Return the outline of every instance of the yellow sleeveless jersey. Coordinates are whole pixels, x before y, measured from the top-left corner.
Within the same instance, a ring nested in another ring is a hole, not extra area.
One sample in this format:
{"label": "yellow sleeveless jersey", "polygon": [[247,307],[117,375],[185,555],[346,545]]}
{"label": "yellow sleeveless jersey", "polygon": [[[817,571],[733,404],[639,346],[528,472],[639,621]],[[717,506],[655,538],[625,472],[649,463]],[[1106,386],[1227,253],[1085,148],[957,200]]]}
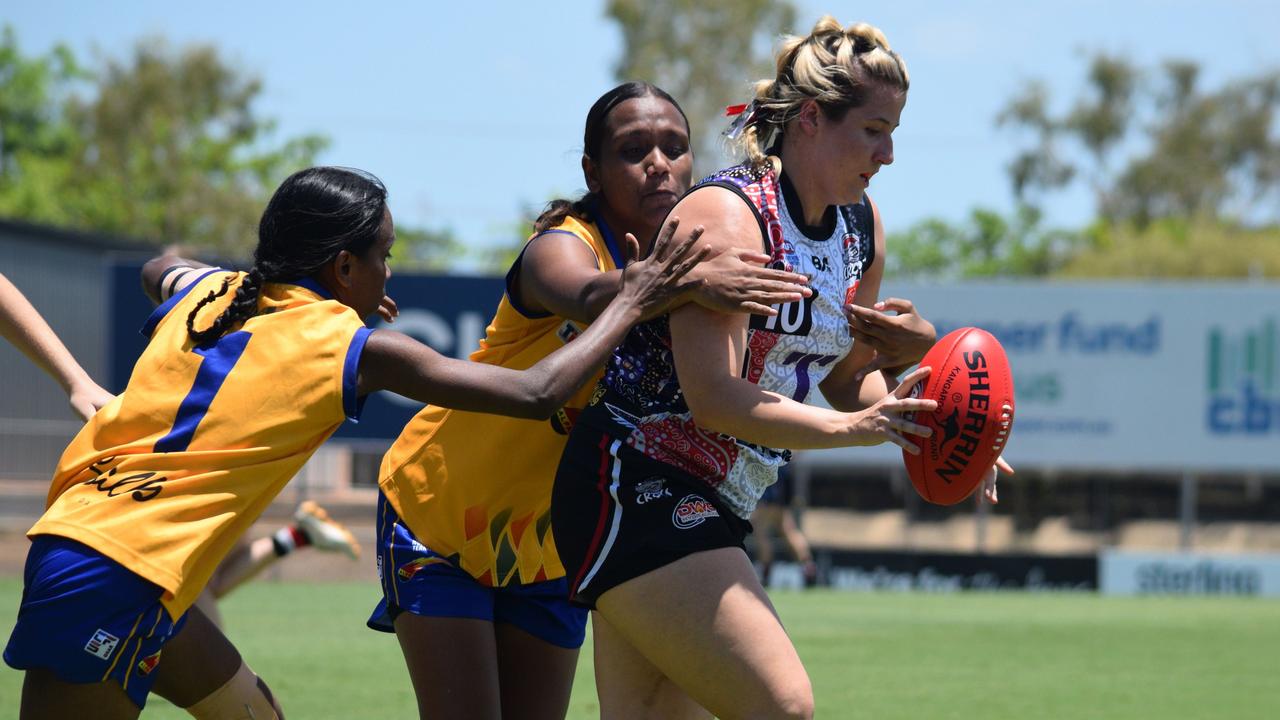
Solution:
{"label": "yellow sleeveless jersey", "polygon": [[[220,286],[228,272],[214,269],[159,307],[143,329],[150,342],[137,362],[124,392],[91,419],[61,456],[49,494],[47,510],[28,535],[54,534],[84,543],[164,589],[163,604],[175,620],[191,606],[219,562],[312,453],[348,417],[359,415],[356,388],[359,357],[369,332],[352,309],[328,297],[327,291],[312,281],[264,284],[259,302],[259,314],[217,340],[194,347],[185,322],[198,301]],[[201,309],[196,326],[205,328],[229,304],[238,280],[224,296]]]}
{"label": "yellow sleeveless jersey", "polygon": [[[597,384],[597,374],[549,421],[534,421],[427,406],[410,421],[382,461],[379,484],[397,514],[419,540],[485,585],[523,584],[558,578],[565,574],[550,533],[550,499],[552,483],[571,426]],[[528,368],[582,332],[586,326],[555,316],[524,311],[510,293],[519,268],[519,259],[507,275],[507,289],[479,347],[469,359],[519,370]],[[604,224],[589,223],[570,217],[552,231],[574,235],[591,248],[601,271],[610,271],[625,263],[620,247]]]}

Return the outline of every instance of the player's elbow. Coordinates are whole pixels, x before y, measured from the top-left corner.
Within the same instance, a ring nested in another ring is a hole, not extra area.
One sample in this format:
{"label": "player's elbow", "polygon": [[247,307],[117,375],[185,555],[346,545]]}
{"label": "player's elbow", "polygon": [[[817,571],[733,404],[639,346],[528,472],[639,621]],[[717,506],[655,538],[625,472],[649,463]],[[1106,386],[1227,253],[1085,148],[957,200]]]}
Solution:
{"label": "player's elbow", "polygon": [[173,264],[174,258],[169,255],[161,255],[148,260],[144,265],[140,274],[140,282],[145,295],[158,305],[160,298],[159,279],[167,268]]}
{"label": "player's elbow", "polygon": [[559,391],[549,383],[536,379],[525,383],[524,391],[516,413],[519,418],[535,420],[546,420],[552,417],[558,409],[568,401],[570,392]]}

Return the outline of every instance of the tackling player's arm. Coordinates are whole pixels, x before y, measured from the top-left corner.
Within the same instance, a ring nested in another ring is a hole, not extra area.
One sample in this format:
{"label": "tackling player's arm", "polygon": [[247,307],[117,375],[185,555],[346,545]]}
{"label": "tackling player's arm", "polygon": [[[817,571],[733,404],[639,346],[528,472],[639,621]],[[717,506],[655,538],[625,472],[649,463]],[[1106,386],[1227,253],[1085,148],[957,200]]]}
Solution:
{"label": "tackling player's arm", "polygon": [[[622,270],[600,271],[595,253],[576,235],[560,231],[547,231],[533,238],[525,249],[520,269],[512,291],[523,307],[534,312],[546,312],[583,323],[591,323],[618,293]],[[732,248],[690,270],[689,279],[697,283],[698,291],[676,298],[673,303],[692,301],[725,312],[747,312],[765,315],[777,315],[771,305],[792,302],[810,294],[805,276],[762,266],[770,257],[759,252]],[[653,315],[665,312],[670,308],[658,308]],[[670,233],[670,223],[661,232]]]}
{"label": "tackling player's arm", "polygon": [[149,260],[143,267],[141,274],[142,289],[153,303],[158,305],[196,280],[202,273],[195,271],[214,267],[197,261],[166,253]]}
{"label": "tackling player's arm", "polygon": [[685,276],[706,254],[694,248],[699,232],[695,232],[669,246],[670,231],[661,236],[653,253],[643,261],[635,260],[639,249],[631,235],[627,235],[630,262],[614,301],[608,304],[586,331],[528,369],[522,371],[446,357],[401,333],[379,330],[371,334],[361,355],[358,383],[360,395],[384,389],[431,404],[458,409],[540,419],[548,418],[591,378],[635,323],[670,303],[674,297],[697,286]]}
{"label": "tackling player's arm", "polygon": [[[903,412],[933,409],[937,405],[931,401],[907,399],[891,394],[864,412],[848,413],[810,406],[763,389],[739,376],[746,350],[748,319],[745,315],[719,313],[695,304],[686,304],[671,313],[670,325],[674,359],[683,394],[697,425],[755,443],[794,449],[810,449],[875,444],[887,441],[912,449],[916,446],[903,435],[927,433],[927,429],[901,418]],[[703,223],[711,228],[700,241],[716,250],[728,249],[745,238],[759,238],[760,228],[752,211],[740,197],[725,188],[709,187],[690,194],[676,207],[686,222]]]}
{"label": "tackling player's arm", "polygon": [[74,358],[52,329],[16,286],[0,273],[0,334],[62,386],[74,411],[86,421],[99,409],[114,397],[94,382]]}

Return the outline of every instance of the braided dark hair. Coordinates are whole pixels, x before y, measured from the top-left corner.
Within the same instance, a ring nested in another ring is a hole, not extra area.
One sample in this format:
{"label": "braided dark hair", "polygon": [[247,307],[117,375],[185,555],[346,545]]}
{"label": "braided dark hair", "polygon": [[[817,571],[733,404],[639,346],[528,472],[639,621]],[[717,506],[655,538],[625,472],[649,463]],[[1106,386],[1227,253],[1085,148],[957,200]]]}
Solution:
{"label": "braided dark hair", "polygon": [[[609,114],[616,106],[630,99],[655,96],[668,102],[679,111],[688,130],[688,118],[676,100],[664,90],[650,83],[641,81],[631,81],[616,86],[597,99],[590,109],[585,122],[583,154],[594,160],[599,159],[605,138],[605,122]],[[588,192],[576,200],[556,199],[549,202],[543,212],[534,223],[534,234],[544,232],[561,224],[569,214],[587,219],[596,200],[596,193]]]}
{"label": "braided dark hair", "polygon": [[186,323],[188,334],[194,343],[201,344],[220,338],[231,327],[243,322],[256,313],[257,300],[263,280],[262,272],[254,266],[241,282],[236,291],[230,306],[205,330],[195,330],[195,320],[201,308],[226,294],[236,275],[228,275],[218,290],[209,292],[196,306],[188,316]]}
{"label": "braided dark hair", "polygon": [[313,275],[344,250],[356,255],[365,254],[376,242],[385,215],[387,192],[385,186],[372,174],[351,168],[314,167],[294,173],[282,183],[268,203],[259,224],[259,241],[254,254],[254,264],[240,283],[231,302],[207,329],[197,330],[194,322],[201,308],[227,293],[236,276],[228,276],[217,291],[212,291],[196,305],[186,319],[189,337],[198,344],[216,340],[229,330],[256,315],[259,296],[263,283],[293,281]]}

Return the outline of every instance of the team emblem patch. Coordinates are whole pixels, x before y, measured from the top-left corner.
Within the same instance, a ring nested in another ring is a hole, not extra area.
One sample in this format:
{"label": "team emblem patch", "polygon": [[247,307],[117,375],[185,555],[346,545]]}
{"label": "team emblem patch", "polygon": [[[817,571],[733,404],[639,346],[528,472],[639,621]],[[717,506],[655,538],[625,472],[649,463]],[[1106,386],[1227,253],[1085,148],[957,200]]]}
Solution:
{"label": "team emblem patch", "polygon": [[447,561],[442,558],[436,557],[421,557],[413,560],[402,565],[398,568],[397,573],[401,581],[407,581],[411,579],[424,568],[430,565],[446,563]]}
{"label": "team emblem patch", "polygon": [[103,660],[108,660],[111,656],[119,643],[119,638],[99,628],[90,639],[85,647],[85,651]]}
{"label": "team emblem patch", "polygon": [[137,665],[138,675],[144,677],[150,674],[158,664],[160,659],[161,651],[158,651],[153,654],[142,659]]}
{"label": "team emblem patch", "polygon": [[636,504],[641,505],[665,497],[671,497],[671,493],[669,489],[665,487],[665,479],[658,477],[654,477],[637,483],[635,487],[636,495]]}
{"label": "team emblem patch", "polygon": [[567,320],[557,329],[557,336],[566,344],[570,342],[581,334],[581,330],[571,321]]}
{"label": "team emblem patch", "polygon": [[691,494],[684,497],[677,505],[673,512],[672,521],[675,527],[679,529],[688,529],[699,525],[709,518],[720,517],[714,505],[699,495]]}

